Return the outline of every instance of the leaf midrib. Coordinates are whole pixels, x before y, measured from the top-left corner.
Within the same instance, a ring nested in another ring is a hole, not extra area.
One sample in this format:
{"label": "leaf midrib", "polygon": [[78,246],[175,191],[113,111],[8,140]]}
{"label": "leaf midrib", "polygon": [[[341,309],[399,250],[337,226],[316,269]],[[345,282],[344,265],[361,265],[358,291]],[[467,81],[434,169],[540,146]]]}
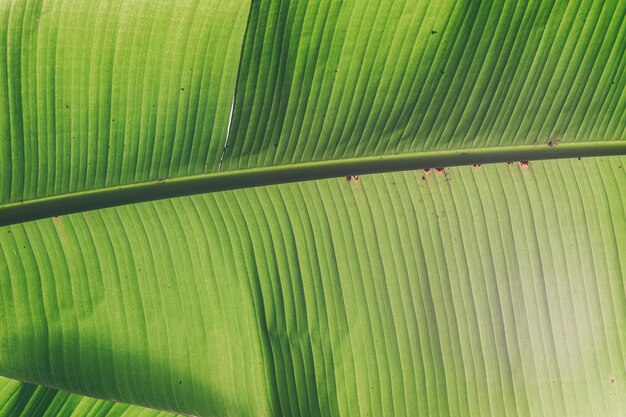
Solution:
{"label": "leaf midrib", "polygon": [[435,151],[331,160],[246,169],[155,180],[52,196],[0,205],[0,226],[4,226],[49,217],[122,205],[197,194],[336,177],[380,173],[406,170],[519,161],[619,155],[626,155],[626,140],[619,141],[587,142],[555,145],[528,145]]}

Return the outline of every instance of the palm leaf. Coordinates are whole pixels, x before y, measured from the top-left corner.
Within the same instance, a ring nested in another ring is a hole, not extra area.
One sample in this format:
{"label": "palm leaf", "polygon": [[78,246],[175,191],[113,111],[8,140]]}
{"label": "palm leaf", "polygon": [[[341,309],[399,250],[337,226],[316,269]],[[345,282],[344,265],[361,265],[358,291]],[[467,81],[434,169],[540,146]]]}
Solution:
{"label": "palm leaf", "polygon": [[[96,6],[58,0],[8,3],[0,6],[5,54],[0,85],[4,136],[0,157],[0,307],[0,371],[2,375],[89,396],[199,416],[330,415],[556,415],[593,416],[619,415],[624,406],[626,228],[626,75],[624,58],[626,6],[619,1],[541,4],[372,1],[149,2],[108,0]],[[84,34],[75,23],[87,22]]]}

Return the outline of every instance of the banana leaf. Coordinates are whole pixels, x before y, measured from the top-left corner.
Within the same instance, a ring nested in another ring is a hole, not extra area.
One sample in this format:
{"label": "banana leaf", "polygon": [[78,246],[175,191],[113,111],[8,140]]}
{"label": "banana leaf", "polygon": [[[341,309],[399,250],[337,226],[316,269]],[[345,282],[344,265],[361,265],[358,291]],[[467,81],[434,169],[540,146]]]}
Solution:
{"label": "banana leaf", "polygon": [[0,159],[0,375],[25,382],[6,381],[0,415],[25,415],[35,408],[43,415],[159,415],[152,409],[197,416],[619,416],[626,407],[626,61],[626,2],[471,2],[396,0],[123,1],[17,0],[0,4]]}

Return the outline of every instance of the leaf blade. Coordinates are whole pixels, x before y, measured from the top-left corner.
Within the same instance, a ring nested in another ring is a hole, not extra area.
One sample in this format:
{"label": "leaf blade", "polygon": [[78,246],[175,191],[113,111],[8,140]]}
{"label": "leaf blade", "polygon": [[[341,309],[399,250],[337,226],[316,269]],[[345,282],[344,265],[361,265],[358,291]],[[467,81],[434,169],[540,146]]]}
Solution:
{"label": "leaf blade", "polygon": [[[449,168],[445,173],[413,171],[260,187],[124,206],[0,228],[0,251],[7,279],[0,284],[6,325],[0,338],[0,373],[91,394],[198,415],[363,415],[407,415],[418,409],[420,415],[535,415],[552,414],[612,415],[623,407],[623,329],[626,305],[621,289],[626,266],[624,157],[594,158]],[[55,297],[62,297],[65,309],[28,315],[25,311],[39,305],[56,305]],[[49,323],[63,323],[63,328],[48,327],[47,345],[43,340],[43,317]],[[34,293],[40,275],[44,294]],[[64,262],[45,261],[49,255]]]}
{"label": "leaf blade", "polygon": [[434,4],[406,1],[362,1],[339,3],[322,0],[305,4],[286,1],[263,1],[253,4],[241,68],[231,147],[226,155],[225,168],[234,169],[321,160],[415,152],[548,143],[554,141],[569,143],[603,140],[623,140],[625,127],[622,115],[626,107],[622,24],[626,10],[618,1],[602,4],[586,1],[577,3],[523,4],[496,2],[476,4],[447,2]]}
{"label": "leaf blade", "polygon": [[115,416],[134,417],[173,417],[175,415],[155,410],[147,410],[139,407],[88,398],[43,387],[38,387],[28,384],[0,377],[0,416],[5,417],[111,417]]}
{"label": "leaf blade", "polygon": [[0,149],[0,204],[156,179],[197,174],[216,169],[226,133],[250,2],[189,1],[177,2],[124,1],[112,0],[96,5],[59,0],[51,2],[37,1],[5,2],[0,8],[0,41],[8,51],[0,59],[3,71],[0,94],[1,133],[4,139]]}

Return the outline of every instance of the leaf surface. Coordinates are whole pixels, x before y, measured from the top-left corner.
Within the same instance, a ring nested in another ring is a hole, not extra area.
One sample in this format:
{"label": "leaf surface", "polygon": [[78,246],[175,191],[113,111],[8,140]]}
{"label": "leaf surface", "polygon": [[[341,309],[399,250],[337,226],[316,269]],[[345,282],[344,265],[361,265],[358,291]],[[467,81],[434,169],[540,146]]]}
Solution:
{"label": "leaf surface", "polygon": [[[200,416],[541,416],[617,416],[625,409],[626,247],[626,3],[616,0],[604,2],[427,2],[408,0],[121,1],[20,0],[0,3],[0,211],[0,375],[99,398]],[[10,382],[0,410],[57,412],[41,404],[75,404],[101,412],[149,415],[153,412]]]}
{"label": "leaf surface", "polygon": [[244,34],[250,6],[250,1],[142,0],[73,1],[67,0],[19,0],[0,3],[0,44],[5,52],[0,57],[0,204],[157,179],[197,174],[216,169],[226,136]]}
{"label": "leaf surface", "polygon": [[0,377],[0,417],[7,417],[176,417],[171,414],[155,410],[149,410],[139,407],[84,397],[55,390],[50,388],[40,387]]}
{"label": "leaf surface", "polygon": [[[552,158],[547,144],[581,144],[579,156],[616,154],[601,142],[617,142],[620,154],[626,153],[626,63],[624,59],[626,6],[621,1],[543,2],[418,2],[410,0],[293,1],[272,0],[224,2],[106,1],[95,8],[87,2],[75,6],[69,0],[33,1],[23,0],[2,5],[3,42],[7,44],[0,103],[5,140],[0,147],[0,224],[189,193],[231,188],[228,175],[199,188],[181,184],[178,191],[154,192],[155,184],[214,173],[253,169],[335,161],[340,168],[354,158],[417,155],[422,152],[480,150],[487,154],[503,147],[516,146],[508,160],[527,159],[526,150],[544,146],[543,158]],[[2,212],[25,202],[45,203],[46,196],[66,197],[69,204],[50,204],[35,216],[20,218]],[[308,173],[309,179],[343,175],[320,166]],[[272,183],[261,173],[240,186]],[[82,193],[101,189],[106,198],[91,200]],[[115,191],[129,185],[134,192]]]}
{"label": "leaf surface", "polygon": [[0,228],[0,286],[4,323],[0,331],[0,373],[76,392],[200,416],[320,415],[324,416],[401,415],[530,415],[616,416],[624,408],[626,300],[623,293],[626,252],[626,158],[609,157],[451,168],[441,172],[411,171],[252,188],[105,209]]}
{"label": "leaf surface", "polygon": [[615,1],[601,3],[590,0],[577,2],[449,1],[428,2],[411,0],[293,1],[264,0],[253,3],[242,59],[230,146],[223,166],[231,169],[343,158],[452,149],[487,148],[500,146],[625,140],[626,127],[626,62],[624,58],[626,3]]}

